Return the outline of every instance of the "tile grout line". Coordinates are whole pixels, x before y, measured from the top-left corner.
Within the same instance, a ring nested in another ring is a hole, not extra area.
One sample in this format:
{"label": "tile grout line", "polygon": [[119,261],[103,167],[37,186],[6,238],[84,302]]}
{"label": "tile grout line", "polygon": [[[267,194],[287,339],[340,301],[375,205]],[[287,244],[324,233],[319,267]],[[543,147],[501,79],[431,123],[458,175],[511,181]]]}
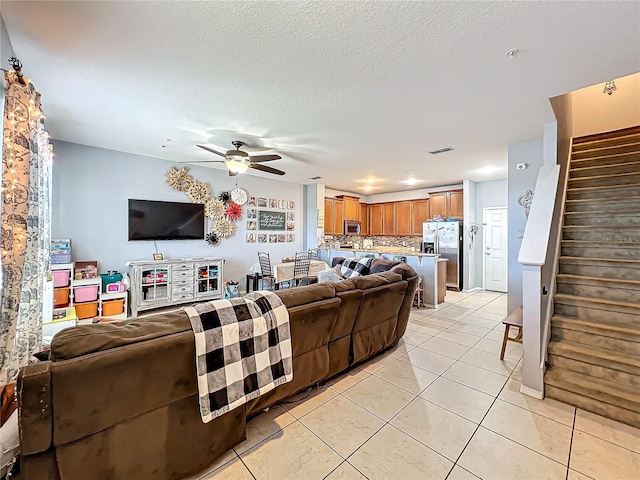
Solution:
{"label": "tile grout line", "polygon": [[573,439],[575,431],[575,426],[577,414],[577,408],[574,407],[574,415],[570,441],[569,452],[567,463],[567,470],[565,480],[568,480],[568,478],[570,467],[571,455],[573,444]]}

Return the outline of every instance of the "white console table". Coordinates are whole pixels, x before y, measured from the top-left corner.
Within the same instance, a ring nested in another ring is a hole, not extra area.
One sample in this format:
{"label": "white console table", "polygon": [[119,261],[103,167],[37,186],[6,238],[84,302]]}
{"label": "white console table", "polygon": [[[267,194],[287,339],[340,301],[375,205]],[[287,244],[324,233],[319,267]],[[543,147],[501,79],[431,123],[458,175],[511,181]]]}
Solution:
{"label": "white console table", "polygon": [[125,263],[129,270],[131,281],[131,308],[132,318],[137,317],[138,312],[167,306],[206,300],[218,299],[223,297],[223,269],[224,259],[217,257],[204,257],[200,258],[188,258],[151,261],[132,261]]}

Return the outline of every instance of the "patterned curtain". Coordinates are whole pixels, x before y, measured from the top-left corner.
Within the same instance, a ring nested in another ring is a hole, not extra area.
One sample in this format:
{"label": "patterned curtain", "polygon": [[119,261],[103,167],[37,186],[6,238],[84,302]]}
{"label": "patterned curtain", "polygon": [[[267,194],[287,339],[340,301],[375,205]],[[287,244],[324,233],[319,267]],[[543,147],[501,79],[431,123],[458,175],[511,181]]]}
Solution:
{"label": "patterned curtain", "polygon": [[21,84],[15,72],[5,72],[6,87],[4,109],[2,159],[1,265],[0,306],[0,385],[13,381],[21,367],[28,363],[32,355],[41,349],[44,286],[50,273],[50,249],[52,148],[45,130],[39,95],[29,80],[25,79],[26,86]]}

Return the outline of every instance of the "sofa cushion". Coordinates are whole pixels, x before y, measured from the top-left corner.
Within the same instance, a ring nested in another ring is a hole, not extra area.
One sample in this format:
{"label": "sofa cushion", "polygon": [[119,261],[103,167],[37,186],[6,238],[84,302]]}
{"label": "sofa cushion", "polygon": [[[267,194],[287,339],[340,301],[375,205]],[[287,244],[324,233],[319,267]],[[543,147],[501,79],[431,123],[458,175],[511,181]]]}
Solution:
{"label": "sofa cushion", "polygon": [[405,263],[401,262],[390,269],[390,271],[401,275],[404,280],[406,280],[412,277],[417,275],[416,271],[409,265]]}
{"label": "sofa cushion", "polygon": [[100,323],[88,325],[81,325],[63,330],[54,336],[51,346],[51,361],[59,361],[73,358],[91,353],[150,340],[156,338],[181,332],[192,329],[188,318],[184,311],[177,311],[168,313],[157,314],[149,317],[126,322],[108,323]]}
{"label": "sofa cushion", "polygon": [[382,258],[374,258],[371,263],[370,268],[370,273],[378,273],[390,270],[390,269],[401,262],[395,261],[389,260]]}
{"label": "sofa cushion", "polygon": [[401,275],[392,271],[384,271],[386,272],[381,272],[377,274],[375,274],[386,279],[389,283],[393,283],[399,281],[403,279]]}
{"label": "sofa cushion", "polygon": [[335,291],[333,284],[327,283],[315,284],[302,287],[296,287],[289,289],[276,291],[276,294],[280,297],[287,308],[302,305],[335,297]]}
{"label": "sofa cushion", "polygon": [[390,283],[387,279],[377,274],[368,275],[359,277],[352,278],[356,286],[355,287],[363,290],[372,288]]}
{"label": "sofa cushion", "polygon": [[333,285],[335,289],[336,293],[342,292],[350,290],[353,290],[357,288],[355,283],[353,279],[346,279],[339,282],[334,283]]}

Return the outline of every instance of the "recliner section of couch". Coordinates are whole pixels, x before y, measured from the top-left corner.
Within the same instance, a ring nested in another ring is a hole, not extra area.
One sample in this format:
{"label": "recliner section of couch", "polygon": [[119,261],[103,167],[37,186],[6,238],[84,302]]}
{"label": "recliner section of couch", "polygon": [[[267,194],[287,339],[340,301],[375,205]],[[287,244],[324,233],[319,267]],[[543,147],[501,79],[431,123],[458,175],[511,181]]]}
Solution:
{"label": "recliner section of couch", "polygon": [[19,403],[23,474],[27,480],[179,479],[199,472],[245,438],[247,418],[295,393],[335,376],[396,344],[405,329],[418,278],[412,269],[400,273],[388,272],[332,284],[317,284],[278,292],[290,315],[294,376],[293,380],[252,401],[205,424],[200,420],[193,335],[187,315],[183,311],[158,315],[121,324],[98,324],[74,327],[61,332],[53,339],[51,360],[26,366],[19,377]]}

